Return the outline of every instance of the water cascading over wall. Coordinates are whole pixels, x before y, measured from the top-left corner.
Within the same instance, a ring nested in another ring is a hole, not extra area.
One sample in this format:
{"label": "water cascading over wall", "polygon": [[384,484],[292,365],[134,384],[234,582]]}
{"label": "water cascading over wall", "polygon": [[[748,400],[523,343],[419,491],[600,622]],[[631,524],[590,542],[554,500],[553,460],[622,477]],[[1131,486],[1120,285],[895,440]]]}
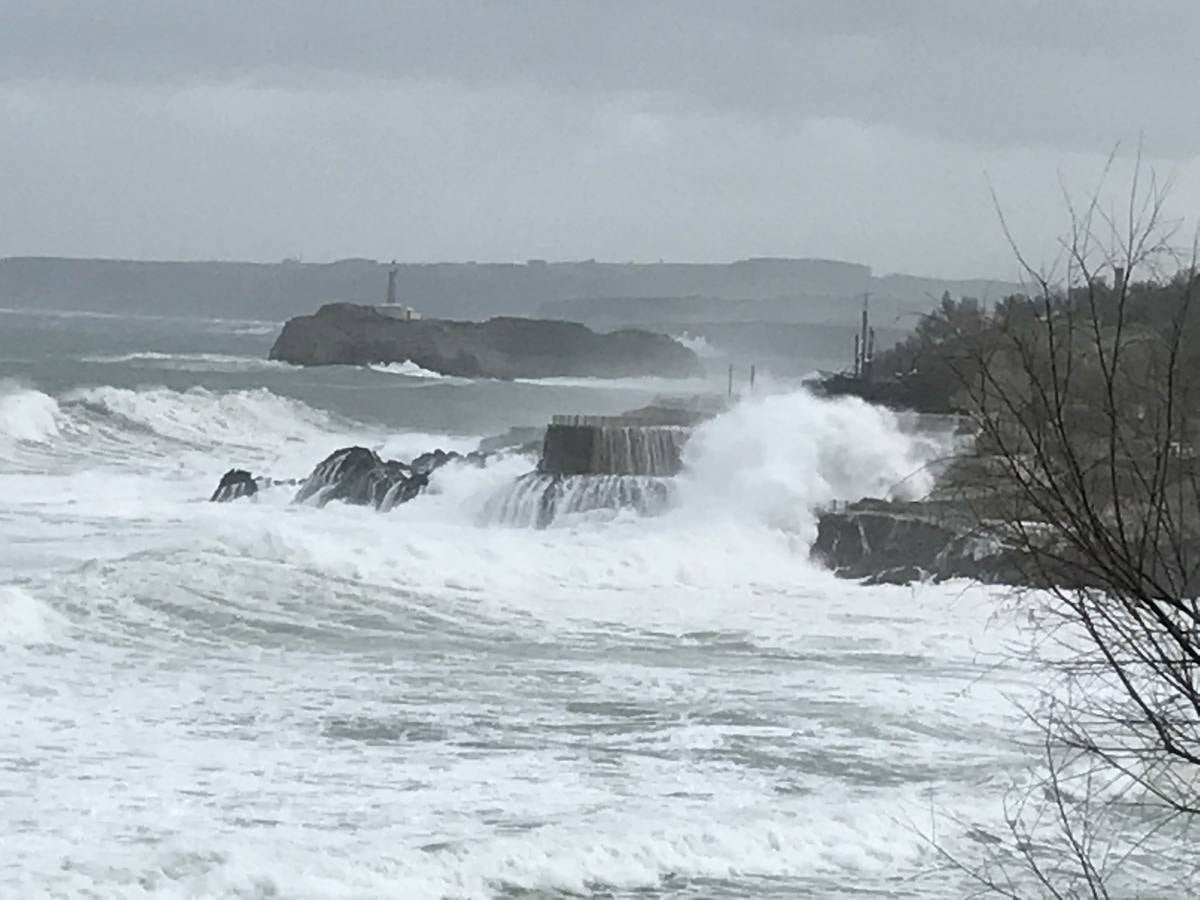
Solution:
{"label": "water cascading over wall", "polygon": [[539,472],[552,475],[620,475],[665,477],[678,474],[682,466],[682,450],[691,430],[680,426],[642,424],[619,417],[557,417],[546,430]]}
{"label": "water cascading over wall", "polygon": [[561,516],[593,511],[630,509],[647,516],[663,511],[671,496],[671,478],[682,468],[682,451],[691,431],[686,426],[650,424],[619,417],[556,417],[545,434],[538,470],[520,478],[504,493],[494,498],[485,511],[486,520],[519,526],[544,528]]}

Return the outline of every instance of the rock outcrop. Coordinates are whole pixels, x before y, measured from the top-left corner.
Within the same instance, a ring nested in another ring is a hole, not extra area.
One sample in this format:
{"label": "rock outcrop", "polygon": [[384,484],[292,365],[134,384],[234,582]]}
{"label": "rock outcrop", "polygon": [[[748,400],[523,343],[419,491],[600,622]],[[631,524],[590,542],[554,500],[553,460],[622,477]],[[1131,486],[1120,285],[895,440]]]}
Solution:
{"label": "rock outcrop", "polygon": [[228,502],[245,497],[253,497],[259,492],[259,484],[249,471],[234,468],[228,471],[223,475],[216,489],[210,498],[210,502]]}
{"label": "rock outcrop", "polygon": [[387,511],[414,498],[428,486],[430,473],[453,460],[481,461],[483,457],[477,453],[464,457],[457,453],[438,450],[423,454],[408,463],[382,459],[372,450],[356,446],[337,450],[319,463],[297,492],[294,502],[315,504],[322,507],[334,500],[356,505],[370,506],[380,511]]}
{"label": "rock outcrop", "polygon": [[322,306],[315,315],[297,317],[286,322],[270,353],[270,359],[305,366],[341,364],[358,365],[409,361],[425,369],[451,376],[506,379],[522,377],[580,376],[601,377],[643,376],[688,377],[704,373],[698,356],[666,335],[636,330],[597,333],[578,323],[548,320],[502,317],[481,322],[428,319],[400,319],[385,314],[376,307],[342,303]]}
{"label": "rock outcrop", "polygon": [[356,446],[337,450],[318,464],[305,480],[277,480],[254,476],[244,469],[232,469],[225,473],[211,497],[210,502],[227,502],[244,497],[257,497],[263,489],[282,485],[299,486],[293,503],[310,503],[322,507],[335,500],[355,505],[367,505],[383,512],[411,500],[427,487],[431,473],[455,459],[482,464],[488,454],[474,452],[465,456],[439,449],[422,454],[408,463],[381,459],[373,450]]}
{"label": "rock outcrop", "polygon": [[936,515],[921,504],[893,504],[876,501],[863,501],[840,509],[821,513],[818,522],[818,536],[811,549],[811,557],[844,578],[865,579],[868,583],[905,584],[920,581],[966,578],[988,583],[1026,585],[1030,582],[1017,552],[988,537],[973,532],[965,521],[940,512]]}

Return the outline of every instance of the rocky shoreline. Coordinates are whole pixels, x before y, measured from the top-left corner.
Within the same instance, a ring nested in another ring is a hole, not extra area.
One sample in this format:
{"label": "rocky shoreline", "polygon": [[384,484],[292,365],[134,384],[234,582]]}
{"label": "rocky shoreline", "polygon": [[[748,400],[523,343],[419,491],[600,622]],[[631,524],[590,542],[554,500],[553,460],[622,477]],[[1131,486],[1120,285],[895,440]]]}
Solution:
{"label": "rocky shoreline", "polygon": [[872,584],[906,584],[962,578],[992,584],[1029,585],[1029,577],[1022,565],[1022,555],[989,533],[981,533],[962,510],[951,504],[921,502],[899,503],[868,499],[819,513],[818,533],[809,555],[839,576]]}
{"label": "rocky shoreline", "polygon": [[[532,472],[513,487],[515,500],[536,501],[536,514],[516,518],[535,527],[547,527],[553,519],[550,508],[562,503],[564,491],[574,491],[579,499],[607,509],[607,504],[629,505],[653,495],[640,511],[651,515],[665,505],[671,479],[635,474],[544,471],[550,429],[517,429],[482,441],[478,450],[465,455],[436,449],[409,461],[385,460],[368,448],[356,446],[339,449],[317,464],[307,478],[280,482],[239,469],[229,469],[210,498],[215,503],[255,497],[264,488],[286,486],[297,489],[292,502],[323,506],[334,501],[371,507],[383,513],[418,497],[429,485],[431,474],[450,463],[483,465],[496,455],[517,453],[530,458]],[[841,577],[871,584],[906,584],[962,578],[995,585],[1032,586],[1022,555],[995,536],[1002,528],[980,530],[977,517],[962,500],[939,498],[905,502],[866,498],[817,512],[817,533],[809,557]],[[651,420],[655,407],[636,412]],[[589,489],[581,483],[589,478],[596,483]]]}

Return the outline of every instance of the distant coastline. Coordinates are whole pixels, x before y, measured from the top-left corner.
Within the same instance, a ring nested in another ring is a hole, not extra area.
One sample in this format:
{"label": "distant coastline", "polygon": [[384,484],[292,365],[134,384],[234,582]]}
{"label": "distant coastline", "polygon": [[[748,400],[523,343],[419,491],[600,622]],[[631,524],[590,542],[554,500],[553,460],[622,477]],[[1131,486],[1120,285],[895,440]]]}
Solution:
{"label": "distant coastline", "polygon": [[[668,316],[674,321],[711,320],[714,303],[722,321],[774,321],[780,316],[794,323],[843,323],[847,309],[869,292],[880,324],[929,308],[943,292],[989,299],[1016,291],[1018,285],[986,279],[963,281],[895,275],[876,276],[868,265],[830,260],[761,258],[722,263],[632,263],[527,261],[519,263],[397,263],[397,299],[431,316],[481,319],[501,314],[571,319],[597,325],[628,324],[631,303],[637,316],[664,310],[662,299],[680,310]],[[383,303],[390,262],[356,258],[326,263],[116,260],[45,257],[0,257],[0,302],[2,306],[191,316],[212,315],[280,321],[330,302]]]}

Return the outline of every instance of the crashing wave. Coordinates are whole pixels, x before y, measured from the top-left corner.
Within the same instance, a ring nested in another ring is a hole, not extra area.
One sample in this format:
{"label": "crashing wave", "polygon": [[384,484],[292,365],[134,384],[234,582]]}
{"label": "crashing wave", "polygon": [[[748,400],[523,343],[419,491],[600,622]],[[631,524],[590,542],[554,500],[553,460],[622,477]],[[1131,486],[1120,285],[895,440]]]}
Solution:
{"label": "crashing wave", "polygon": [[332,417],[299,401],[277,395],[264,388],[219,392],[198,387],[183,391],[161,388],[132,389],[103,386],[70,391],[61,399],[64,410],[80,409],[94,417],[111,422],[115,421],[127,428],[202,447],[223,444],[237,446],[256,446],[266,441],[275,442],[310,439],[333,429]]}
{"label": "crashing wave", "polygon": [[44,443],[59,434],[62,415],[58,404],[53,397],[36,390],[12,384],[0,383],[0,441],[34,443]]}

